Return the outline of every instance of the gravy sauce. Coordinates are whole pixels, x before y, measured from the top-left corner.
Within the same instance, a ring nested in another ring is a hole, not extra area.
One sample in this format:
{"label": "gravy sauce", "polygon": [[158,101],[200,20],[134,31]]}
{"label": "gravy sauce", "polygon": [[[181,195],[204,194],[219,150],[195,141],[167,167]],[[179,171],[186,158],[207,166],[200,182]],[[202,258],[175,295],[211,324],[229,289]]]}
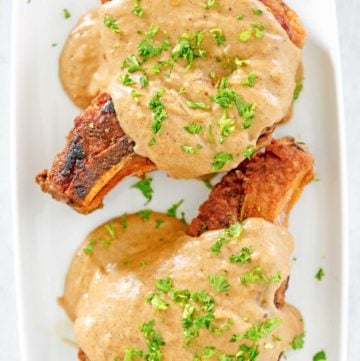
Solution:
{"label": "gravy sauce", "polygon": [[[300,63],[301,50],[292,43],[287,34],[269,10],[259,0],[222,0],[216,8],[204,9],[199,0],[142,1],[141,5],[144,11],[140,18],[133,13],[134,0],[115,0],[107,3],[85,15],[70,35],[62,55],[60,65],[61,78],[65,89],[77,105],[84,107],[101,90],[109,92],[112,97],[121,127],[136,144],[135,152],[152,160],[159,168],[176,178],[193,178],[214,172],[231,170],[250,154],[262,131],[285,117],[291,107],[297,69]],[[254,118],[248,119],[249,114],[240,113],[234,100],[225,108],[216,100],[221,80],[227,78],[226,88],[236,93],[253,114]],[[195,58],[190,67],[188,58],[175,57],[186,52],[185,44],[193,47]],[[157,47],[158,55],[142,55],[148,51],[149,47],[139,45],[144,40],[153,47]],[[161,129],[154,130],[156,112],[163,109],[161,121],[156,126]],[[145,74],[149,84],[143,88],[140,84]],[[131,78],[131,84],[123,85],[125,77]],[[113,25],[104,25],[104,19],[111,20]],[[186,128],[195,124],[190,133]],[[129,67],[138,64],[138,70]],[[157,106],[148,106],[155,101]]]}
{"label": "gravy sauce", "polygon": [[[154,330],[160,333],[165,343],[160,348],[163,360],[193,360],[194,355],[201,355],[208,346],[214,347],[215,353],[209,360],[217,360],[220,354],[236,354],[241,344],[257,347],[258,361],[277,361],[280,353],[288,348],[293,337],[303,332],[302,318],[298,311],[289,304],[278,310],[274,304],[274,295],[281,282],[289,276],[291,264],[289,258],[293,248],[293,240],[286,229],[257,218],[251,218],[243,222],[243,230],[240,236],[223,245],[220,254],[215,254],[210,250],[214,243],[224,234],[224,230],[208,231],[196,239],[185,235],[185,224],[178,220],[159,213],[152,213],[146,221],[137,215],[116,218],[94,230],[86,239],[75,256],[66,279],[65,291],[62,304],[74,323],[75,334],[79,345],[91,361],[112,361],[116,358],[123,360],[127,349],[142,349],[145,353],[147,349],[144,337],[140,330],[141,325],[154,320]],[[218,328],[219,333],[202,328],[197,336],[185,347],[183,321],[185,305],[172,301],[171,293],[161,293],[155,286],[157,280],[170,277],[174,287],[192,292],[206,291],[215,302],[213,325]],[[278,324],[255,341],[244,337],[235,342],[228,342],[233,335],[244,335],[257,324],[271,323],[276,319]],[[231,287],[223,292],[218,292],[209,284],[209,275],[224,276]],[[251,260],[247,263],[232,263],[228,260],[232,255],[240,253],[245,247],[252,249]],[[169,306],[164,310],[156,310],[146,299],[153,293],[159,293]],[[260,280],[244,282],[239,281],[255,270],[264,276]],[[89,244],[94,245],[89,254]]]}

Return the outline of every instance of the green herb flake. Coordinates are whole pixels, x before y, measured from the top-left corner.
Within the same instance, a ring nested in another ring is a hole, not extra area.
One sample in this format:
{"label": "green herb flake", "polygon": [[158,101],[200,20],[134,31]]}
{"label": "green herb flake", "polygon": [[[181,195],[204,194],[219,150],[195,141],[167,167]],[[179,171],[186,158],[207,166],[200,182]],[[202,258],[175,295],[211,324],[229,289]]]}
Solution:
{"label": "green herb flake", "polygon": [[225,229],[223,233],[216,242],[212,245],[211,250],[213,254],[219,254],[223,245],[228,243],[234,239],[238,239],[243,231],[243,226],[241,222],[236,222]]}
{"label": "green herb flake", "polygon": [[215,29],[211,29],[210,32],[215,40],[218,46],[219,46],[225,42],[226,40],[226,38],[222,30],[223,29],[217,28],[213,28]]}
{"label": "green herb flake", "polygon": [[140,5],[140,1],[142,0],[134,0],[134,7],[132,11],[136,16],[140,17],[144,14],[144,10]]}
{"label": "green herb flake", "polygon": [[148,201],[144,204],[147,205],[152,199],[152,198],[154,191],[151,184],[152,182],[152,178],[145,178],[132,185],[131,188],[135,188],[140,190],[143,195],[146,199]]}
{"label": "green herb flake", "polygon": [[243,155],[245,158],[246,159],[251,159],[251,158],[253,155],[256,149],[256,147],[254,146],[252,146],[248,148],[244,151]]}
{"label": "green herb flake", "polygon": [[130,78],[129,74],[126,74],[122,77],[121,82],[122,84],[127,86],[130,85],[134,84],[135,83],[131,77]]}
{"label": "green herb flake", "polygon": [[227,118],[225,113],[222,118],[218,121],[220,128],[221,137],[220,138],[220,143],[221,145],[224,141],[224,138],[227,137],[233,133],[236,129],[236,120],[233,118]]}
{"label": "green herb flake", "polygon": [[55,43],[52,43],[51,46],[53,47],[55,47],[59,44]]}
{"label": "green herb flake", "polygon": [[167,277],[160,279],[156,281],[155,286],[157,289],[164,293],[167,293],[171,291],[173,287],[173,283],[171,278],[170,277]]}
{"label": "green herb flake", "polygon": [[148,39],[150,40],[154,38],[158,32],[159,31],[159,27],[153,24],[151,24],[148,30],[145,34],[147,38]]}
{"label": "green herb flake", "polygon": [[122,69],[129,69],[127,70],[131,73],[138,71],[143,69],[142,68],[139,61],[135,55],[129,55],[124,61],[122,67]]}
{"label": "green herb flake", "polygon": [[249,60],[241,59],[237,57],[235,57],[234,62],[237,67],[240,67],[245,66],[249,64]]}
{"label": "green herb flake", "polygon": [[161,225],[162,224],[165,222],[163,219],[156,219],[155,222],[155,228],[156,228],[158,229]]}
{"label": "green herb flake", "polygon": [[143,352],[143,356],[142,356],[145,360],[154,361],[161,361],[163,357],[163,353],[160,347],[166,345],[160,332],[154,330],[155,320],[150,321],[142,324],[140,329],[144,336],[146,344],[148,349],[147,352]]}
{"label": "green herb flake", "polygon": [[251,35],[251,31],[247,30],[246,30],[242,32],[238,35],[238,40],[242,42],[246,42],[250,39]]}
{"label": "green herb flake", "polygon": [[320,361],[327,360],[327,358],[326,354],[323,350],[318,352],[313,356],[313,361]]}
{"label": "green herb flake", "polygon": [[189,123],[184,126],[184,129],[189,133],[195,135],[193,134],[198,134],[203,130],[203,126],[193,121],[194,122]]}
{"label": "green herb flake", "polygon": [[169,305],[164,299],[161,295],[155,293],[151,293],[146,299],[152,306],[154,309],[160,311],[164,311],[168,309]]}
{"label": "green herb flake", "polygon": [[179,91],[180,96],[181,95],[186,93],[186,89],[184,88],[180,88]]}
{"label": "green herb flake", "polygon": [[246,81],[241,83],[241,85],[249,86],[250,87],[254,87],[256,79],[256,73],[254,72],[252,72],[248,74],[247,77]]}
{"label": "green herb flake", "polygon": [[254,7],[253,12],[255,15],[262,15],[263,14],[263,10],[255,8]]}
{"label": "green herb flake", "polygon": [[205,359],[212,358],[215,354],[216,350],[215,347],[211,346],[206,346],[203,351],[201,356],[200,361],[201,359]]}
{"label": "green herb flake", "polygon": [[167,211],[167,215],[170,217],[175,217],[173,218],[177,217],[177,210],[179,207],[184,201],[182,198],[180,201],[172,205]]}
{"label": "green herb flake", "polygon": [[264,33],[265,27],[261,24],[254,22],[252,22],[251,25],[253,29],[254,33],[254,37],[257,39],[262,39],[264,35]]}
{"label": "green herb flake", "polygon": [[209,106],[202,102],[187,101],[186,103],[189,108],[193,109],[197,109],[208,110],[209,108]]}
{"label": "green herb flake", "polygon": [[121,218],[121,224],[124,231],[127,229],[127,215],[126,213],[122,215]]}
{"label": "green herb flake", "polygon": [[120,33],[120,30],[117,24],[117,20],[110,15],[108,14],[107,13],[104,17],[103,21],[105,26],[110,29],[111,29],[113,33],[117,34]]}
{"label": "green herb flake", "polygon": [[294,336],[291,342],[291,346],[293,350],[295,350],[302,349],[304,345],[304,334],[299,334],[301,335]]}
{"label": "green herb flake", "polygon": [[206,179],[204,180],[203,181],[204,185],[209,189],[212,189],[213,187],[213,186],[210,181],[211,180]]}
{"label": "green herb flake", "polygon": [[71,16],[71,14],[68,9],[64,8],[63,11],[65,19],[69,19]]}
{"label": "green herb flake", "polygon": [[111,224],[106,224],[105,227],[106,232],[110,235],[110,237],[114,239],[116,235],[115,228],[115,227],[114,223],[109,223]]}
{"label": "green herb flake", "polygon": [[246,16],[242,14],[235,17],[235,18],[240,21],[244,19],[245,17]]}
{"label": "green herb flake", "polygon": [[282,279],[281,273],[280,272],[276,272],[271,278],[272,281],[276,283],[279,283]]}
{"label": "green herb flake", "polygon": [[217,171],[223,168],[227,162],[232,161],[233,159],[233,155],[229,153],[224,152],[220,152],[215,155],[211,164],[212,168],[212,171]]}
{"label": "green herb flake", "polygon": [[206,2],[201,4],[204,9],[209,10],[209,9],[217,7],[217,0],[207,0]]}
{"label": "green herb flake", "polygon": [[145,88],[149,86],[149,81],[147,76],[145,75],[141,75],[140,78],[140,84],[141,88]]}
{"label": "green herb flake", "polygon": [[[143,356],[143,352],[141,349],[135,348],[127,348],[125,351],[125,353],[123,361],[134,361],[134,358],[142,358]],[[113,360],[116,361],[120,361],[120,358],[117,357]]]}
{"label": "green herb flake", "polygon": [[192,146],[186,145],[182,145],[181,148],[183,151],[189,154],[194,154],[195,152],[194,148]]}
{"label": "green herb flake", "polygon": [[248,284],[249,283],[253,283],[264,280],[268,280],[262,271],[261,266],[256,266],[256,267],[251,270],[252,271],[248,271],[243,275],[245,276],[240,277],[240,282],[244,285]]}
{"label": "green herb flake", "polygon": [[220,275],[215,275],[213,274],[208,277],[210,283],[214,290],[218,292],[225,292],[230,290],[231,286],[225,277],[226,276]]}
{"label": "green herb flake", "polygon": [[97,241],[95,240],[90,240],[88,244],[83,248],[83,253],[86,255],[91,255],[93,253],[95,245],[96,245]]}
{"label": "green herb flake", "polygon": [[300,80],[296,80],[296,84],[293,94],[293,101],[296,101],[298,99],[300,94],[303,89],[303,83],[302,79],[298,79]]}
{"label": "green herb flake", "polygon": [[153,113],[153,121],[151,127],[151,129],[154,134],[158,134],[162,128],[163,123],[168,117],[164,104],[161,99],[164,94],[164,90],[161,89],[156,92],[153,96],[148,104],[149,109],[151,109]]}
{"label": "green herb flake", "polygon": [[251,255],[253,254],[253,250],[252,249],[247,247],[243,247],[241,250],[241,252],[233,255],[229,258],[229,260],[231,263],[235,263],[246,264],[251,262]]}
{"label": "green herb flake", "polygon": [[323,269],[324,268],[319,268],[319,269],[316,274],[315,277],[318,281],[321,281],[325,275],[325,273]]}
{"label": "green herb flake", "polygon": [[139,217],[145,221],[149,220],[151,215],[152,215],[153,211],[149,209],[144,209],[146,210],[141,210],[136,213]]}

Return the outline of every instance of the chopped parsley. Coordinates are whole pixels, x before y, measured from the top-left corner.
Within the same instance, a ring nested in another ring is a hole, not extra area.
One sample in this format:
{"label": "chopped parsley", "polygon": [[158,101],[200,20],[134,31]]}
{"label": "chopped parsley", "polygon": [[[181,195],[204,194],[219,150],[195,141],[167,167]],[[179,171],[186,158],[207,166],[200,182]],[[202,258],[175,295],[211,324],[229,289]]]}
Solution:
{"label": "chopped parsley", "polygon": [[143,16],[144,10],[140,5],[140,1],[142,0],[134,0],[134,7],[132,11],[133,13],[139,17]]}
{"label": "chopped parsley", "polygon": [[200,109],[205,110],[209,109],[209,106],[202,102],[187,101],[186,103],[189,108],[194,109]]}
{"label": "chopped parsley", "polygon": [[193,122],[188,124],[184,126],[184,129],[189,133],[195,135],[193,134],[198,134],[202,131],[203,127],[203,126],[193,121]]}
{"label": "chopped parsley", "polygon": [[179,91],[180,96],[181,95],[186,93],[186,89],[184,88],[180,88]]}
{"label": "chopped parsley", "polygon": [[323,350],[318,352],[313,356],[313,361],[320,361],[327,360],[326,354]]}
{"label": "chopped parsley", "polygon": [[144,95],[140,93],[134,89],[131,91],[131,96],[137,101],[140,96],[142,96]]}
{"label": "chopped parsley", "polygon": [[246,16],[242,14],[235,17],[235,18],[240,21],[244,19],[245,17]]}
{"label": "chopped parsley", "polygon": [[148,349],[147,353],[143,352],[143,356],[145,360],[154,361],[158,361],[162,360],[163,353],[160,347],[166,345],[160,332],[154,330],[155,321],[152,320],[148,322],[143,324],[140,329],[144,336],[146,344]]}
{"label": "chopped parsley", "polygon": [[120,33],[120,30],[118,26],[115,18],[114,18],[110,15],[106,14],[104,17],[103,21],[105,26],[110,29],[115,33],[117,34]]}
{"label": "chopped parsley", "polygon": [[186,145],[182,145],[181,148],[183,151],[189,154],[194,154],[195,152],[194,148],[192,146]]}
{"label": "chopped parsley", "polygon": [[151,187],[152,179],[153,178],[145,178],[132,185],[131,188],[135,188],[139,189],[147,201],[145,204],[146,205],[152,200],[152,196],[154,192],[152,186]]}
{"label": "chopped parsley", "polygon": [[230,341],[231,342],[236,342],[242,339],[245,339],[257,342],[258,341],[266,337],[274,331],[283,321],[282,319],[275,317],[277,318],[267,319],[266,321],[262,322],[256,322],[252,327],[248,329],[244,335],[233,335]]}
{"label": "chopped parsley", "polygon": [[175,217],[173,218],[177,217],[177,210],[179,207],[184,201],[182,198],[180,201],[172,205],[167,211],[167,215],[170,217]]}
{"label": "chopped parsley", "polygon": [[146,61],[155,56],[157,56],[161,55],[163,51],[168,49],[170,45],[169,41],[165,39],[161,45],[155,45],[151,44],[148,40],[144,39],[139,43],[138,48],[138,53],[143,59],[143,61]]}
{"label": "chopped parsley", "polygon": [[323,269],[324,268],[319,268],[318,272],[316,273],[315,278],[319,281],[321,281],[325,275],[325,273]]}
{"label": "chopped parsley", "polygon": [[244,152],[243,154],[245,158],[246,159],[250,159],[253,155],[256,149],[256,147],[254,146],[250,146],[252,147],[247,148]]}
{"label": "chopped parsley", "polygon": [[155,37],[159,30],[159,27],[153,24],[151,24],[148,31],[145,34],[147,38],[151,40],[152,39]]}
{"label": "chopped parsley", "polygon": [[146,299],[153,307],[155,309],[159,311],[163,311],[167,309],[169,306],[169,304],[165,301],[161,295],[155,293],[151,293]]}
{"label": "chopped parsley", "polygon": [[217,5],[217,0],[208,0],[204,3],[202,3],[202,7],[207,10],[213,8],[215,8]]}
{"label": "chopped parsley", "polygon": [[141,88],[145,88],[149,86],[149,81],[147,76],[145,75],[141,75],[140,78],[140,84]]}
{"label": "chopped parsley", "polygon": [[296,84],[293,94],[293,101],[296,101],[298,99],[300,94],[303,89],[303,83],[301,78],[300,80],[296,80]]}
{"label": "chopped parsley", "polygon": [[151,215],[152,215],[153,211],[149,209],[144,209],[146,210],[141,210],[136,213],[139,217],[145,221],[149,220]]}
{"label": "chopped parsley", "polygon": [[246,42],[250,39],[251,35],[251,31],[247,30],[246,30],[242,32],[238,35],[238,40],[242,42]]}
{"label": "chopped parsley", "polygon": [[210,32],[215,40],[217,44],[218,45],[219,45],[223,44],[226,40],[226,38],[222,30],[223,29],[217,28],[213,28],[215,29],[211,29]]}
{"label": "chopped parsley", "polygon": [[227,137],[235,131],[236,127],[236,121],[235,119],[226,117],[226,114],[225,111],[221,119],[218,121],[220,128],[221,135],[220,139],[220,143],[221,145],[224,141],[224,138]]}
{"label": "chopped parsley", "polygon": [[95,245],[96,245],[97,241],[95,240],[90,240],[88,244],[83,249],[83,253],[86,255],[91,255],[93,253]]}
{"label": "chopped parsley", "polygon": [[232,161],[233,159],[233,155],[229,153],[225,152],[220,152],[215,155],[211,164],[212,168],[212,171],[217,171],[223,168],[227,162]]}
{"label": "chopped parsley", "polygon": [[71,16],[71,14],[68,9],[64,8],[63,11],[65,19],[69,19]]}
{"label": "chopped parsley", "polygon": [[155,228],[159,228],[161,225],[162,224],[165,222],[163,219],[156,219],[155,222],[156,223]]}
{"label": "chopped parsley", "polygon": [[245,66],[249,64],[249,60],[239,59],[241,58],[235,57],[234,62],[237,67]]}
{"label": "chopped parsley", "polygon": [[213,187],[213,186],[210,181],[209,179],[204,179],[203,182],[208,189],[212,189]]}
{"label": "chopped parsley", "polygon": [[230,290],[231,286],[225,277],[226,276],[220,275],[215,275],[213,274],[208,276],[208,278],[211,285],[215,291],[220,292],[225,292]]}
{"label": "chopped parsley", "polygon": [[253,87],[255,85],[256,77],[256,73],[254,72],[252,72],[247,75],[247,78],[245,82],[241,83],[241,85],[245,85],[251,87]]}
{"label": "chopped parsley", "polygon": [[291,348],[295,350],[302,349],[304,345],[304,334],[301,334],[297,336],[294,336],[291,342]]}
{"label": "chopped parsley", "polygon": [[245,276],[240,277],[240,282],[244,285],[250,283],[254,283],[258,281],[267,280],[267,279],[263,272],[262,271],[261,266],[256,266],[253,270],[249,271],[248,271],[243,275]]}
{"label": "chopped parsley", "polygon": [[254,7],[253,12],[255,15],[262,15],[263,14],[263,10],[255,8]]}
{"label": "chopped parsley", "polygon": [[223,233],[216,242],[212,245],[211,250],[213,254],[219,254],[223,245],[228,243],[234,239],[238,239],[240,236],[243,230],[243,226],[241,222],[236,222],[225,229]]}
{"label": "chopped parsley", "polygon": [[241,252],[233,255],[229,258],[229,260],[231,263],[235,263],[246,264],[251,262],[251,255],[253,254],[253,250],[252,249],[247,247],[243,247],[241,250]]}
{"label": "chopped parsley", "polygon": [[110,235],[110,237],[114,239],[116,235],[115,227],[114,223],[109,223],[111,224],[106,224],[105,227],[106,232]]}
{"label": "chopped parsley", "polygon": [[170,277],[167,277],[157,280],[155,284],[156,288],[164,293],[167,293],[171,291],[173,287],[173,283],[171,278]]}
{"label": "chopped parsley", "polygon": [[168,115],[165,109],[164,104],[161,99],[164,94],[164,90],[162,89],[156,92],[153,96],[148,104],[149,110],[150,108],[153,112],[153,121],[151,126],[151,130],[152,130],[154,134],[158,134],[162,127],[162,123],[168,118]]}
{"label": "chopped parsley", "polygon": [[253,22],[252,21],[251,25],[253,29],[254,33],[254,37],[257,39],[259,39],[263,38],[264,34],[265,27],[261,24]]}
{"label": "chopped parsley", "polygon": [[129,55],[124,61],[122,66],[123,70],[125,67],[131,73],[141,70],[142,70],[142,68],[139,61],[136,56],[132,54],[133,55]]}
{"label": "chopped parsley", "polygon": [[271,279],[273,282],[277,283],[281,281],[282,277],[280,272],[278,272],[274,274]]}
{"label": "chopped parsley", "polygon": [[130,78],[129,74],[125,74],[121,80],[121,82],[122,84],[127,86],[130,85],[134,84],[135,83],[131,77]]}
{"label": "chopped parsley", "polygon": [[127,215],[126,213],[122,215],[121,218],[121,224],[124,231],[127,229]]}
{"label": "chopped parsley", "polygon": [[171,52],[171,56],[173,60],[177,60],[181,58],[185,59],[188,65],[186,70],[190,68],[196,58],[204,57],[205,51],[201,47],[202,39],[203,41],[205,31],[194,33],[185,33],[181,35]]}

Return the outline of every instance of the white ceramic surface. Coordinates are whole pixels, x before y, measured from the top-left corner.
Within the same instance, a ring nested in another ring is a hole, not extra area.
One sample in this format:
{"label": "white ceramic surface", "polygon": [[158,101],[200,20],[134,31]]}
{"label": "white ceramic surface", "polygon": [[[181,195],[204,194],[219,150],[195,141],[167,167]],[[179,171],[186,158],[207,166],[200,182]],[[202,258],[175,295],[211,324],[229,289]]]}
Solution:
{"label": "white ceramic surface", "polygon": [[[80,14],[97,2],[88,0],[76,3],[65,0],[60,8],[55,1],[38,0],[29,6],[23,1],[15,1],[13,18],[21,20],[21,28],[14,21],[13,32],[14,40],[12,109],[14,120],[13,154],[15,194],[14,203],[15,243],[20,343],[23,361],[51,360],[76,360],[76,350],[62,339],[69,337],[70,324],[56,302],[56,297],[62,294],[63,281],[71,256],[86,233],[101,222],[121,213],[142,209],[144,200],[130,185],[136,180],[130,178],[118,186],[105,200],[105,208],[85,217],[42,194],[32,180],[36,172],[49,165],[54,154],[63,146],[64,138],[78,112],[62,91],[57,75],[57,59],[66,36]],[[288,299],[302,310],[306,326],[306,343],[303,351],[289,352],[288,360],[298,361],[312,358],[313,354],[321,349],[325,349],[330,361],[345,361],[346,313],[346,231],[345,162],[343,158],[343,126],[335,7],[332,1],[293,0],[287,2],[298,11],[310,36],[304,51],[305,89],[296,105],[295,115],[291,123],[278,129],[276,135],[291,135],[307,143],[316,160],[316,172],[321,180],[308,186],[292,214],[290,228],[297,242],[295,253],[297,260],[294,265]],[[189,220],[195,213],[197,206],[207,195],[207,189],[200,182],[171,180],[157,172],[154,176],[155,196],[150,206],[157,210],[164,210],[181,198],[185,199],[183,208]],[[313,277],[320,266],[324,268],[326,275],[321,284]],[[62,6],[71,9],[72,18],[66,21],[61,13]],[[57,47],[50,46],[54,42],[59,43]]]}

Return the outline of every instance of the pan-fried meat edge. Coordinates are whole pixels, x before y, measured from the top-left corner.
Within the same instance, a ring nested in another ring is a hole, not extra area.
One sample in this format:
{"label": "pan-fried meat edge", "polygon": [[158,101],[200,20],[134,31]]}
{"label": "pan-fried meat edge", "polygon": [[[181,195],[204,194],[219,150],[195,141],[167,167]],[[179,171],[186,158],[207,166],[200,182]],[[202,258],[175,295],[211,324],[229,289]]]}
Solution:
{"label": "pan-fried meat edge", "polygon": [[291,138],[287,137],[279,140],[272,140],[269,146],[257,152],[252,158],[241,163],[236,169],[229,172],[213,188],[207,200],[200,206],[198,216],[192,220],[188,230],[188,235],[197,236],[207,230],[224,228],[237,221],[252,217],[260,217],[276,224],[287,225],[289,212],[301,193],[303,187],[313,179],[313,157],[304,149],[304,145],[297,143]]}
{"label": "pan-fried meat edge", "polygon": [[43,191],[51,194],[55,199],[66,203],[81,213],[86,214],[102,206],[102,198],[123,178],[130,175],[142,176],[147,172],[154,170],[155,166],[149,159],[139,156],[133,152],[134,143],[125,135],[119,125],[110,95],[101,93],[80,116],[75,119],[75,125],[67,138],[65,149],[57,155],[49,172],[45,170],[37,176],[35,180],[41,187]]}

